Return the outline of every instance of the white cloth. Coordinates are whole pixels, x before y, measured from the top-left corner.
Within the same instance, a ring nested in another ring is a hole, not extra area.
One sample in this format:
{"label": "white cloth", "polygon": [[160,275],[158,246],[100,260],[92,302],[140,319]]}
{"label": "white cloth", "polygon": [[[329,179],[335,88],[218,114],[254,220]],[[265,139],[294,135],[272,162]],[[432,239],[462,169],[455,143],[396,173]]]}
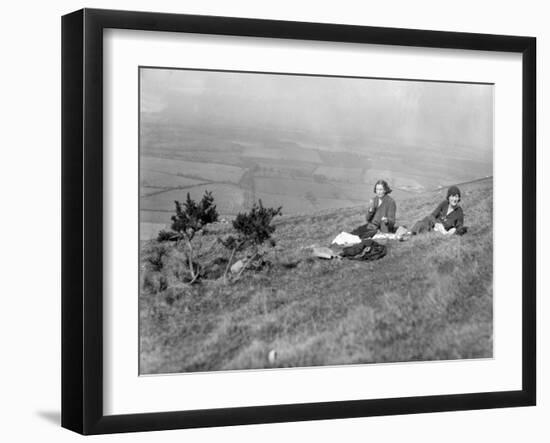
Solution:
{"label": "white cloth", "polygon": [[393,240],[397,238],[396,234],[392,233],[383,233],[379,232],[372,237],[373,240],[380,239],[388,239]]}
{"label": "white cloth", "polygon": [[373,240],[379,239],[400,240],[407,234],[407,229],[402,226],[399,226],[395,233],[385,233],[379,232],[372,237]]}
{"label": "white cloth", "polygon": [[343,246],[346,245],[352,245],[356,244],[361,243],[361,241],[360,237],[343,231],[335,237],[331,244],[335,244]]}

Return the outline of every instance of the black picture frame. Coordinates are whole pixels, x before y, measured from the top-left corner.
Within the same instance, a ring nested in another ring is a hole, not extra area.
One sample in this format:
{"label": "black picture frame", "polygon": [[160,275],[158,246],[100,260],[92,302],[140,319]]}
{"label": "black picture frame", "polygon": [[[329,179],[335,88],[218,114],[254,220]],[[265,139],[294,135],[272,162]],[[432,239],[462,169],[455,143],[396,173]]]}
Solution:
{"label": "black picture frame", "polygon": [[[536,405],[536,38],[525,37],[417,30],[206,16],[84,9],[63,16],[62,21],[62,426],[82,434],[96,434],[342,418]],[[103,274],[103,144],[103,31],[108,28],[307,40],[508,52],[522,54],[522,159],[523,163],[522,252],[522,389],[515,391],[467,393],[461,394],[296,404],[282,404],[224,409],[190,410],[124,415],[103,415],[103,300],[102,296]]]}

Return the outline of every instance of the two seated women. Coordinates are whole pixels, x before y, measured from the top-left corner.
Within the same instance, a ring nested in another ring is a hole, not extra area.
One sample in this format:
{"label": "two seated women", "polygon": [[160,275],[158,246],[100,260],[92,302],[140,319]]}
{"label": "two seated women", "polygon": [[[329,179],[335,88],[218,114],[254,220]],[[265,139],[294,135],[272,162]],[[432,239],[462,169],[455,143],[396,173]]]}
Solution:
{"label": "two seated women", "polygon": [[[457,234],[461,235],[465,232],[463,211],[459,204],[461,200],[461,192],[457,186],[452,186],[448,189],[446,199],[438,205],[430,215],[415,223],[412,229],[404,232],[414,235],[434,230],[443,234],[448,235]],[[374,196],[369,202],[366,218],[367,223],[353,230],[351,234],[359,236],[361,239],[370,238],[379,233],[391,233],[395,232],[396,211],[396,203],[389,195],[392,191],[387,182],[383,180],[378,180],[374,187]]]}

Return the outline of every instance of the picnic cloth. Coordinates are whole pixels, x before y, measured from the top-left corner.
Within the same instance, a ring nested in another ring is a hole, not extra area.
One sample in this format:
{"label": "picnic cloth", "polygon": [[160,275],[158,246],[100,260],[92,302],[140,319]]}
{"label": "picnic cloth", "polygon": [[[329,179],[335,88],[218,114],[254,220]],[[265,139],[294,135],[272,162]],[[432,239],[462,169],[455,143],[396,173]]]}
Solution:
{"label": "picnic cloth", "polygon": [[344,231],[343,231],[335,237],[331,244],[336,244],[341,246],[350,245],[361,243],[361,239],[359,236],[348,233]]}
{"label": "picnic cloth", "polygon": [[403,236],[407,235],[408,232],[406,228],[402,226],[399,226],[395,233],[385,233],[379,232],[372,237],[373,240],[380,239],[398,240],[402,240]]}

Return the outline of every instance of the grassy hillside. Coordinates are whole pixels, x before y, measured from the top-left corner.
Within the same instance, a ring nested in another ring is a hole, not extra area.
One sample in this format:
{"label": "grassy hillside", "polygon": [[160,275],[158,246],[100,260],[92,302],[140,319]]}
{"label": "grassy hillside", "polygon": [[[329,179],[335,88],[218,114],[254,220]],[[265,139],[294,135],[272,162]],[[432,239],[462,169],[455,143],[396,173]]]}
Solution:
{"label": "grassy hillside", "polygon": [[[469,228],[467,235],[446,237],[434,232],[414,237],[405,242],[387,242],[388,256],[374,262],[316,259],[311,256],[311,245],[327,246],[339,232],[352,229],[364,222],[364,208],[358,207],[278,218],[274,238],[278,245],[268,254],[271,265],[258,272],[245,272],[239,282],[224,285],[221,280],[209,280],[190,287],[180,281],[184,267],[180,253],[170,246],[159,262],[154,260],[159,247],[154,241],[143,243],[140,303],[140,373],[164,373],[276,367],[285,367],[492,357],[493,305],[492,179],[461,186],[466,223]],[[410,226],[431,211],[445,197],[443,191],[418,195],[398,202],[398,223]],[[230,225],[219,225],[203,242],[213,241],[216,236],[230,231]],[[222,265],[225,251],[215,249],[219,261]],[[271,350],[277,351],[277,359],[269,362],[268,355]]]}

